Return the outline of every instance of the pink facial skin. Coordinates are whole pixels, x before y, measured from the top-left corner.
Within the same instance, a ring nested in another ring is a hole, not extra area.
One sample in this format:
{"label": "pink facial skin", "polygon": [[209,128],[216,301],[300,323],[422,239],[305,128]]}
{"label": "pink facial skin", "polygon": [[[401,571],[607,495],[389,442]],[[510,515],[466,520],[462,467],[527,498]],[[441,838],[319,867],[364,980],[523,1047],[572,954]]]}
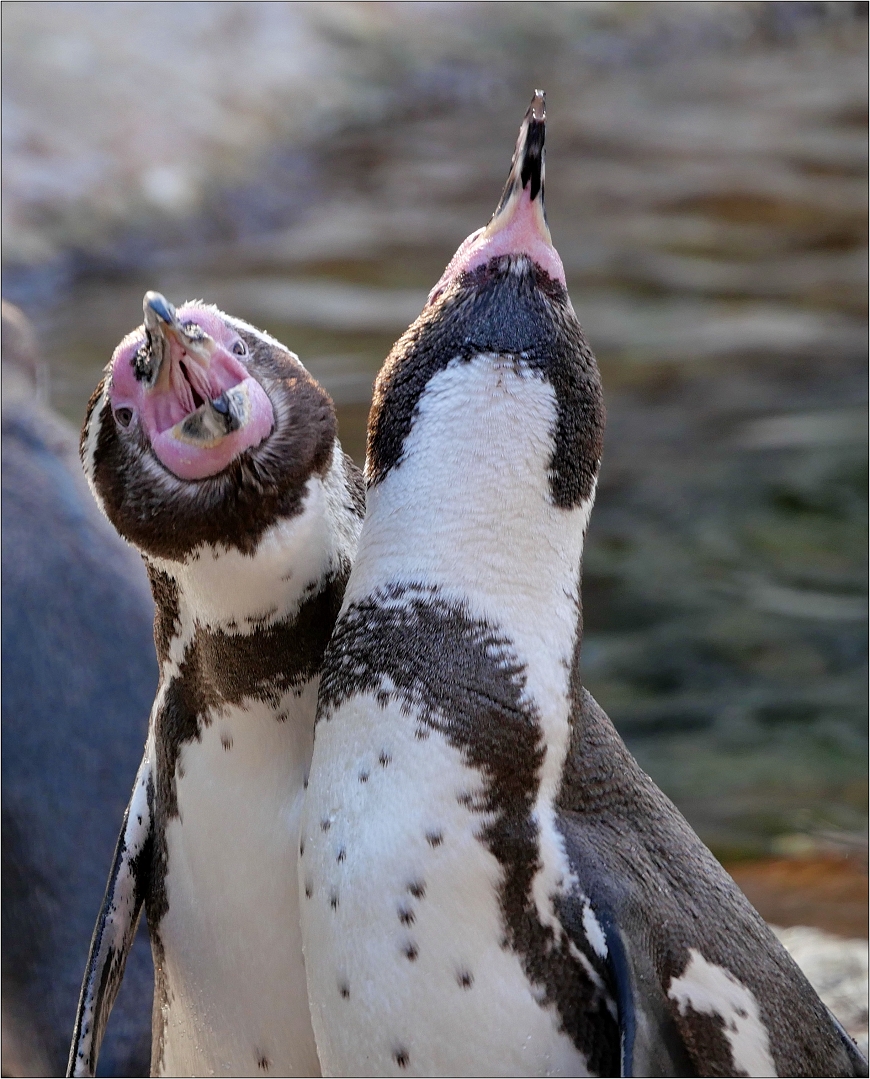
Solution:
{"label": "pink facial skin", "polygon": [[[170,355],[162,363],[155,385],[150,389],[134,375],[133,358],[145,339],[144,329],[139,329],[126,337],[116,349],[111,362],[110,400],[113,414],[128,408],[132,413],[129,428],[138,423],[148,439],[155,456],[168,471],[183,480],[199,480],[218,474],[243,452],[260,444],[270,433],[275,422],[271,402],[259,382],[250,375],[245,363],[248,349],[239,334],[221,318],[215,309],[197,304],[186,304],[177,310],[179,324],[195,322],[214,341],[207,359],[192,354],[181,339],[169,329],[166,334]],[[246,422],[239,428],[212,440],[197,443],[183,438],[177,425],[197,409],[202,400],[215,400],[225,391],[238,386],[246,390],[249,406]]]}
{"label": "pink facial skin", "polygon": [[562,261],[552,244],[548,227],[543,214],[542,198],[531,200],[529,185],[512,196],[508,203],[487,226],[474,232],[462,243],[429,296],[429,301],[435,298],[451,280],[464,271],[470,271],[498,256],[525,254],[552,277],[565,285],[566,281]]}

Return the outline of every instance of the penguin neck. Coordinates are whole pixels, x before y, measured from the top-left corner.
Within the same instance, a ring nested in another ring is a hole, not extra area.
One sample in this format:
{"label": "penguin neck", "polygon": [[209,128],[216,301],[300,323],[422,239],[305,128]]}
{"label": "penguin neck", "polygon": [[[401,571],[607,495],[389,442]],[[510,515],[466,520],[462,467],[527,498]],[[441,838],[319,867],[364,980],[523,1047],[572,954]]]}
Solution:
{"label": "penguin neck", "polygon": [[465,360],[455,360],[432,376],[422,393],[399,461],[367,494],[367,515],[345,601],[346,606],[392,584],[416,584],[435,589],[445,600],[459,603],[474,617],[484,620],[509,641],[525,671],[527,691],[539,710],[549,761],[542,782],[555,785],[567,750],[571,712],[571,676],[580,635],[580,580],[583,543],[595,493],[574,509],[563,509],[553,502],[550,479],[557,405],[554,389],[544,377],[513,358],[482,353]]}
{"label": "penguin neck", "polygon": [[348,481],[343,453],[337,439],[326,475],[315,474],[308,478],[300,509],[291,516],[278,518],[263,534],[252,555],[233,547],[204,545],[191,552],[183,562],[145,557],[156,606],[155,637],[161,669],[168,662],[179,662],[198,629],[242,637],[293,619],[305,601],[337,582],[341,588],[349,571],[359,529],[359,520],[348,511]]}

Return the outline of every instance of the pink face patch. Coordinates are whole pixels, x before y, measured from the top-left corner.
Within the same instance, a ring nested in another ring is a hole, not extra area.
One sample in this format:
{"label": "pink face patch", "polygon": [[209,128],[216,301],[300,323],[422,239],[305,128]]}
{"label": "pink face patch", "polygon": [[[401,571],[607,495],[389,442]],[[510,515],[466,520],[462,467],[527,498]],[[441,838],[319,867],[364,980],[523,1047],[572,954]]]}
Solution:
{"label": "pink face patch", "polygon": [[504,255],[526,255],[551,277],[565,285],[566,281],[562,261],[551,241],[540,199],[532,200],[528,189],[520,191],[489,225],[474,232],[462,243],[429,296],[430,301],[452,280],[464,271],[470,271],[496,257]]}
{"label": "pink face patch", "polygon": [[177,310],[177,323],[162,330],[163,357],[149,353],[144,329],[133,332],[119,346],[112,358],[110,400],[116,423],[123,428],[139,422],[158,460],[174,475],[187,480],[203,479],[221,472],[240,454],[260,444],[270,433],[275,422],[272,404],[260,383],[252,377],[245,362],[247,347],[241,336],[212,309],[190,303]]}

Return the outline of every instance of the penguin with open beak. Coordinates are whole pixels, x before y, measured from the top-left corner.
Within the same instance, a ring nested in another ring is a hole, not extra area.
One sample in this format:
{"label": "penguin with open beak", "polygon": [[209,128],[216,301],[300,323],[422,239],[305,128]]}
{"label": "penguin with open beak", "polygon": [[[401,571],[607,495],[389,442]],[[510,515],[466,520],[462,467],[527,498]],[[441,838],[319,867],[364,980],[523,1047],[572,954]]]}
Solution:
{"label": "penguin with open beak", "polygon": [[144,323],[121,341],[88,406],[80,452],[91,489],[109,520],[145,561],[156,606],[154,633],[160,675],[143,757],[124,819],[86,970],[70,1056],[69,1075],[94,1075],[102,1037],[141,912],[146,911],[155,967],[151,1071],[152,1075],[318,1075],[319,1065],[310,1019],[302,956],[296,881],[299,817],[312,744],[316,697],[322,657],[337,615],[361,524],[364,502],[361,473],[340,448],[332,402],[294,354],[266,333],[197,301],[176,309],[158,292],[144,296]]}
{"label": "penguin with open beak", "polygon": [[378,377],[368,431],[366,519],[335,632],[325,658],[299,865],[303,939],[315,1034],[324,1075],[736,1076],[867,1075],[866,1064],[774,935],[669,800],[641,770],[581,680],[581,563],[602,453],[604,413],[598,368],[575,314],[544,214],[544,95],[536,93],[523,122],[507,185],[491,222],[463,242],[416,321],[393,347]]}

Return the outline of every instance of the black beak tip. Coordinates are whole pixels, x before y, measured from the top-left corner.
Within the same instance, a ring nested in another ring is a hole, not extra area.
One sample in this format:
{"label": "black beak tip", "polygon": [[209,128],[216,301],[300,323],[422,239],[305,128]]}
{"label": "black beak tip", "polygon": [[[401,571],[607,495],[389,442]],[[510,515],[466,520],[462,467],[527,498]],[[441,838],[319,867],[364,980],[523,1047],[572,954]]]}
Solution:
{"label": "black beak tip", "polygon": [[172,304],[169,303],[162,294],[154,291],[147,291],[143,300],[143,310],[147,318],[149,311],[154,313],[164,322],[170,326],[175,320],[175,310]]}

